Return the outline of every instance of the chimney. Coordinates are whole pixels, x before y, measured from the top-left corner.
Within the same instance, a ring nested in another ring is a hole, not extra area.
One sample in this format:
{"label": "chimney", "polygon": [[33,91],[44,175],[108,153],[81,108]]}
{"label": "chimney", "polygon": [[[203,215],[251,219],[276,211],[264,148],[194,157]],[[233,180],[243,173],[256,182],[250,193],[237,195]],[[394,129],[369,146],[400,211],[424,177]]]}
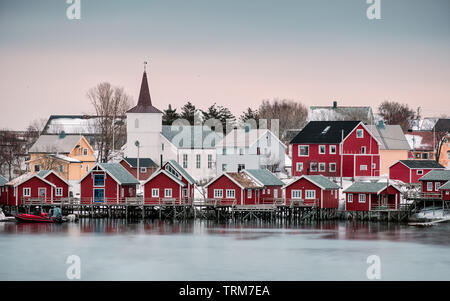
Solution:
{"label": "chimney", "polygon": [[337,101],[333,101],[333,108],[336,109],[337,107]]}

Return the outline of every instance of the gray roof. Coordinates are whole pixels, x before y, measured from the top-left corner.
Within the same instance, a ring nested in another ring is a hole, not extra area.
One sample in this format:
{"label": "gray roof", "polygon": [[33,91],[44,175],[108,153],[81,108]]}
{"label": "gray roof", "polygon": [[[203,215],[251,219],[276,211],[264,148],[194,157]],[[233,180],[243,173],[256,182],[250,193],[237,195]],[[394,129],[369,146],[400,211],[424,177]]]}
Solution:
{"label": "gray roof", "polygon": [[48,176],[46,175],[52,171],[49,170],[42,170],[38,172],[37,175],[41,178],[45,178],[45,176]]}
{"label": "gray roof", "polygon": [[321,175],[309,175],[305,176],[302,176],[307,179],[313,183],[324,188],[325,189],[339,189],[340,187],[336,184],[327,178]]}
{"label": "gray roof", "polygon": [[440,189],[445,190],[443,189],[447,190],[450,190],[450,179],[449,181],[444,184],[445,185],[440,186],[439,190]]}
{"label": "gray roof", "polygon": [[308,114],[308,121],[329,121],[352,120],[362,120],[367,121],[373,119],[373,115],[372,110],[370,106],[314,106],[310,106]]}
{"label": "gray roof", "polygon": [[124,184],[139,184],[139,183],[136,178],[133,177],[121,164],[117,163],[99,163],[99,166],[113,176],[121,185]]}
{"label": "gray roof", "polygon": [[246,173],[247,172],[265,186],[283,186],[284,184],[281,180],[276,177],[273,173],[266,169],[245,169]]}
{"label": "gray roof", "polygon": [[415,169],[434,168],[440,168],[442,169],[446,168],[434,160],[400,160],[400,162],[407,166],[407,167]]}
{"label": "gray roof", "polygon": [[162,135],[172,143],[178,148],[194,148],[198,149],[205,148],[215,148],[218,143],[222,139],[216,132],[211,130],[208,126],[203,126],[199,125],[195,126],[180,126],[174,125],[170,126],[166,125],[162,125]]}
{"label": "gray roof", "polygon": [[410,146],[408,142],[400,125],[367,125],[367,127],[370,131],[381,143],[380,149],[389,150],[410,150]]}
{"label": "gray roof", "polygon": [[172,164],[175,168],[176,169],[181,173],[183,177],[187,179],[189,182],[194,183],[195,183],[195,179],[190,176],[185,169],[174,160],[169,160],[168,163]]}
{"label": "gray roof", "polygon": [[[157,164],[150,158],[139,158],[139,167],[145,168],[150,167],[157,167]],[[136,168],[137,168],[137,158],[129,158],[125,157],[127,158],[123,158],[131,167]]]}
{"label": "gray roof", "polygon": [[450,180],[450,170],[442,170],[436,169],[438,170],[433,170],[429,172],[420,178],[418,179],[421,181],[426,181],[428,180],[433,181],[433,180],[440,181],[438,180],[443,181]]}
{"label": "gray roof", "polygon": [[81,137],[80,135],[65,135],[63,138],[59,135],[41,135],[31,148],[29,149],[29,153],[70,153],[79,141]]}
{"label": "gray roof", "polygon": [[[386,188],[387,187],[387,183],[383,183],[377,182],[376,183],[370,182],[354,182],[353,184],[343,191],[343,192],[362,193],[377,193]],[[395,186],[389,185],[393,187]]]}
{"label": "gray roof", "polygon": [[0,174],[0,186],[5,186],[6,183],[8,183],[8,180],[2,176]]}

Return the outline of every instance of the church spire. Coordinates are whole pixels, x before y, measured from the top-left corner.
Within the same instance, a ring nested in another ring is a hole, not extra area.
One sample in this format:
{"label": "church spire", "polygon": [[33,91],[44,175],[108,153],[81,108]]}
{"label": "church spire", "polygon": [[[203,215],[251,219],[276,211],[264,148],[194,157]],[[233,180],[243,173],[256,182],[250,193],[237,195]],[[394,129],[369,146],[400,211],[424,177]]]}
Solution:
{"label": "church spire", "polygon": [[162,113],[162,112],[153,106],[152,103],[149,90],[146,68],[147,62],[144,62],[144,70],[141,85],[138,101],[137,106],[136,106],[128,111],[127,113]]}

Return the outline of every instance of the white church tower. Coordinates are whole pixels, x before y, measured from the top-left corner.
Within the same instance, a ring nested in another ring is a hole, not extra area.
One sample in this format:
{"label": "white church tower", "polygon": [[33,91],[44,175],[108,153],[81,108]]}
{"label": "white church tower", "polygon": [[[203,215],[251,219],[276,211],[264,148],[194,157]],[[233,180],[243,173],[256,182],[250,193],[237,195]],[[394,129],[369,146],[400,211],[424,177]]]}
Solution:
{"label": "white church tower", "polygon": [[[138,102],[136,106],[126,112],[127,118],[127,143],[125,156],[129,158],[138,158],[138,148],[139,150],[139,158],[150,158],[159,165],[161,150],[161,145],[162,119],[163,113],[152,105],[147,78],[147,75],[145,69],[144,70]],[[137,141],[140,147],[136,146]]]}

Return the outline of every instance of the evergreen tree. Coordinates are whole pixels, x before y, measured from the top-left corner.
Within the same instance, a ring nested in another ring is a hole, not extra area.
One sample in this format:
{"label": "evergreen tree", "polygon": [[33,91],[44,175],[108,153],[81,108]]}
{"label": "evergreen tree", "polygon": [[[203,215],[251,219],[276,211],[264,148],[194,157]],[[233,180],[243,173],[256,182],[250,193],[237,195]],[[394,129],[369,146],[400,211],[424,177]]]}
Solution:
{"label": "evergreen tree", "polygon": [[163,115],[162,119],[163,125],[172,125],[173,121],[174,121],[179,118],[180,118],[180,116],[176,111],[176,109],[172,109],[171,105],[169,103],[168,108],[169,109],[163,110]]}
{"label": "evergreen tree", "polygon": [[252,119],[256,121],[258,124],[259,120],[259,114],[258,110],[254,110],[249,107],[246,111],[243,112],[239,119],[240,119],[241,122],[244,123],[248,120]]}
{"label": "evergreen tree", "polygon": [[207,108],[206,112],[202,110],[203,119],[206,120],[214,118],[215,119],[219,120],[222,124],[224,131],[226,130],[226,124],[227,120],[232,120],[233,125],[234,124],[235,118],[234,116],[229,109],[222,106],[217,106],[215,102],[214,104]]}
{"label": "evergreen tree", "polygon": [[195,106],[189,100],[181,109],[181,111],[180,118],[185,119],[192,125],[194,125],[194,117],[197,110]]}

